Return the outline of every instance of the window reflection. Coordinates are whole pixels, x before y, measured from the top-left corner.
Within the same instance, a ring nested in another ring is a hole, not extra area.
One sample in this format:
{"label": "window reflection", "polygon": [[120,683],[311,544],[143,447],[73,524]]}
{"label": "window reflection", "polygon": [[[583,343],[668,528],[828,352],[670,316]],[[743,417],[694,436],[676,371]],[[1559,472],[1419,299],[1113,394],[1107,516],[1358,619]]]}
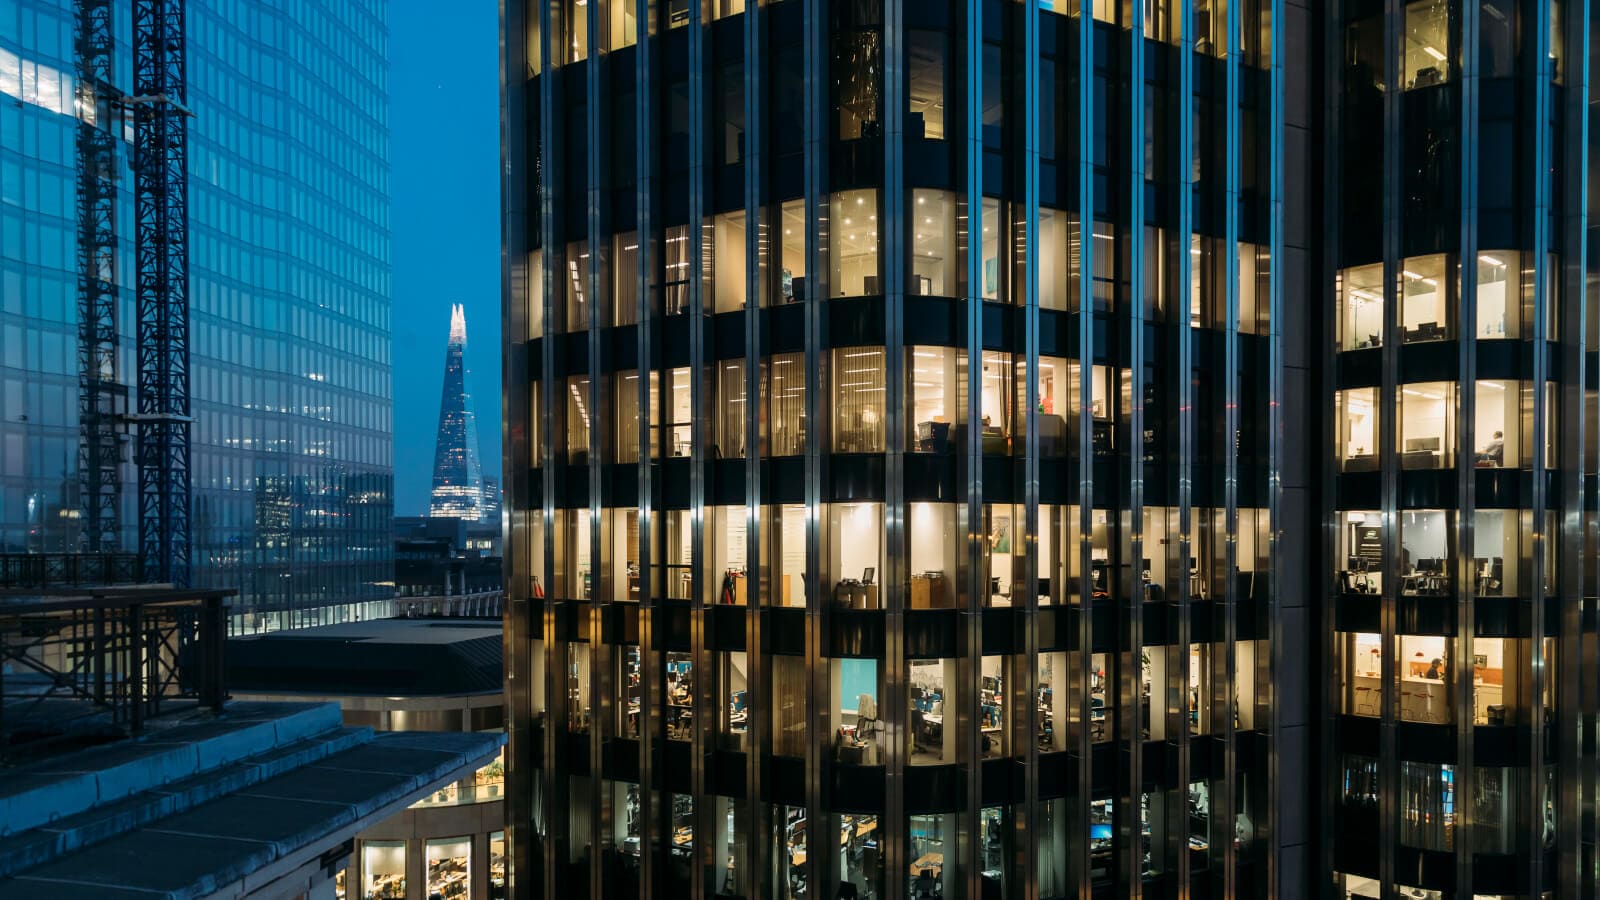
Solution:
{"label": "window reflection", "polygon": [[1451,79],[1451,57],[1453,53],[1450,30],[1450,0],[1415,0],[1406,5],[1402,82],[1408,90],[1441,84]]}
{"label": "window reflection", "polygon": [[912,30],[907,32],[907,53],[909,76],[907,137],[913,139],[943,140],[945,136],[945,74],[947,67],[947,37],[943,31]]}

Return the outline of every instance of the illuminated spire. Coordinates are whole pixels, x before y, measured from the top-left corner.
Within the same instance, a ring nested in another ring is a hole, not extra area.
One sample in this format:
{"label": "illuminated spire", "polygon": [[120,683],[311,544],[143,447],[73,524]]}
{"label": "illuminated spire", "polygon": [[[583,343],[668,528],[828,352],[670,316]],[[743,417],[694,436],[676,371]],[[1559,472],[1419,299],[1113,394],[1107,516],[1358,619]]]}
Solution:
{"label": "illuminated spire", "polygon": [[453,304],[451,308],[451,321],[449,339],[450,344],[464,347],[466,339],[464,304]]}

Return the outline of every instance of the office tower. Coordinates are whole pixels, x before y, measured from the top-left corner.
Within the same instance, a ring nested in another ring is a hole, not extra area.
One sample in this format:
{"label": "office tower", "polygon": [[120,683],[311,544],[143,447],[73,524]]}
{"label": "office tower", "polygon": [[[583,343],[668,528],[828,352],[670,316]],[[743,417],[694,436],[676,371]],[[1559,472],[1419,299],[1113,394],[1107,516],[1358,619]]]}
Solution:
{"label": "office tower", "polygon": [[1324,842],[1319,867],[1344,895],[1492,897],[1593,896],[1593,752],[1581,735],[1594,727],[1595,464],[1593,237],[1587,217],[1593,156],[1590,3],[1485,1],[1480,3],[1328,4],[1325,11],[1326,129],[1317,139],[1327,160],[1327,193],[1321,204],[1321,409],[1332,412],[1332,453],[1316,460],[1325,506],[1332,594],[1322,605],[1326,681],[1320,684],[1322,783],[1334,839]]}
{"label": "office tower", "polygon": [[431,516],[478,520],[484,512],[483,482],[477,444],[476,422],[465,383],[465,361],[466,332],[463,306],[455,303],[451,308],[451,322],[447,348],[436,444],[430,511]]}
{"label": "office tower", "polygon": [[870,0],[640,4],[543,0],[506,5],[506,348],[510,834],[519,897],[831,897],[1306,896],[1320,833],[1309,761],[1312,565],[1310,325],[1306,147],[1315,108],[1304,73],[1311,16],[1302,4],[1264,0],[1116,4]]}
{"label": "office tower", "polygon": [[499,479],[492,477],[486,476],[482,479],[483,489],[483,503],[480,521],[487,524],[500,524],[502,500]]}
{"label": "office tower", "polygon": [[[329,0],[290,7],[191,0],[186,4],[188,49],[190,260],[192,427],[192,584],[240,590],[232,625],[250,631],[340,619],[393,596],[391,436],[387,32],[383,5]],[[70,555],[84,549],[79,466],[78,271],[75,150],[76,20],[71,0],[19,0],[0,8],[0,321],[0,553]],[[113,277],[120,328],[119,373],[131,383],[134,366],[134,221],[125,116],[110,105],[95,122],[114,134],[118,252]],[[130,429],[121,465],[120,530],[99,552],[135,551],[138,517]],[[128,77],[131,3],[114,2],[115,72]]]}

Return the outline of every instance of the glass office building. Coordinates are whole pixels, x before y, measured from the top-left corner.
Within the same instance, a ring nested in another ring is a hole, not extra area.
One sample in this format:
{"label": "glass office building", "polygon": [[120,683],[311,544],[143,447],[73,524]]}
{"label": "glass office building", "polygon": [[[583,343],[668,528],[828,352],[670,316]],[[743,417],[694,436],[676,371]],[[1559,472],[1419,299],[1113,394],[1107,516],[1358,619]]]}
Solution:
{"label": "glass office building", "polygon": [[1327,680],[1319,688],[1322,799],[1333,831],[1319,863],[1344,897],[1594,897],[1592,801],[1595,668],[1595,315],[1587,172],[1592,172],[1591,4],[1575,0],[1375,3],[1348,0],[1325,9],[1326,128],[1319,140],[1327,162],[1322,259],[1321,410],[1334,423],[1320,467],[1330,594],[1321,599]]}
{"label": "glass office building", "polygon": [[509,822],[515,897],[1232,897],[1304,894],[1319,837],[1308,758],[1314,523],[1305,431],[1318,427],[1308,376],[1312,242],[1303,205],[1313,105],[1308,81],[1287,82],[1290,59],[1304,67],[1311,14],[1283,0],[1010,3],[997,0],[819,0],[671,2],[536,0],[504,4],[505,151]]}
{"label": "glass office building", "polygon": [[[378,611],[393,592],[387,25],[384,4],[324,0],[271,4],[191,0],[187,3],[190,197],[193,582],[242,591],[234,626],[246,630],[314,624]],[[0,7],[0,553],[70,553],[80,549],[77,397],[78,289],[75,135],[75,16],[69,0],[15,0]],[[133,229],[129,143],[117,141],[120,373],[134,378]],[[123,464],[122,547],[133,551],[137,527],[131,435]],[[131,84],[130,4],[115,3],[117,84]]]}

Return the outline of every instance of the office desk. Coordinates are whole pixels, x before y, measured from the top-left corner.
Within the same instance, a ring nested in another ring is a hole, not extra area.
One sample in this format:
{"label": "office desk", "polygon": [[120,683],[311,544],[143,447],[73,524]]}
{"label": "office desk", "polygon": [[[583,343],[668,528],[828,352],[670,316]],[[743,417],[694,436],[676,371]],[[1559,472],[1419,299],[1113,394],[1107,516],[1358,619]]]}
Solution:
{"label": "office desk", "polygon": [[930,872],[935,879],[940,876],[942,869],[942,853],[927,853],[910,864],[910,873],[912,878],[916,878],[924,871]]}

